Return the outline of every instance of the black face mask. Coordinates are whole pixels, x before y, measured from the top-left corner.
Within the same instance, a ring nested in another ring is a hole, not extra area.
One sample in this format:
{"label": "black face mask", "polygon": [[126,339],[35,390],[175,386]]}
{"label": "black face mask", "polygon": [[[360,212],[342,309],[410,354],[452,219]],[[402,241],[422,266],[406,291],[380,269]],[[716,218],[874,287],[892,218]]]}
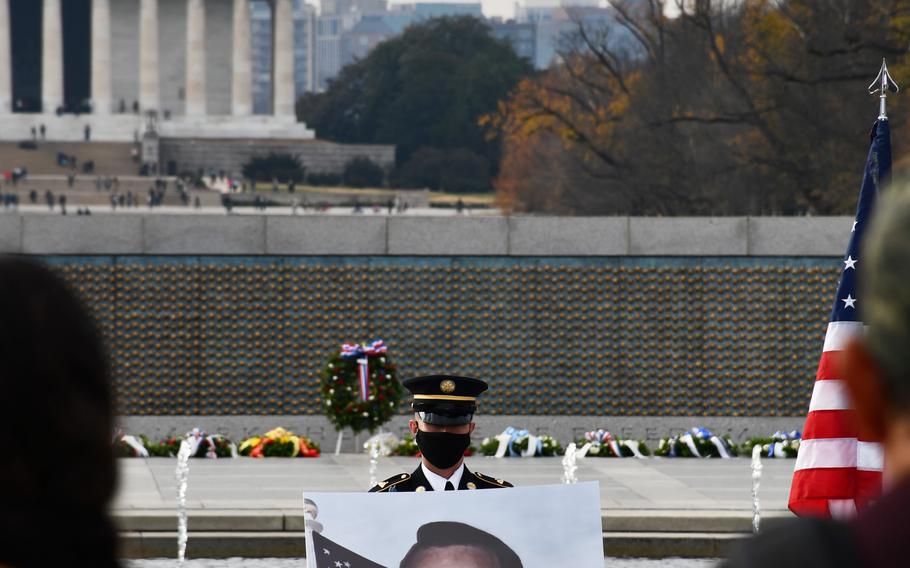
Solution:
{"label": "black face mask", "polygon": [[431,464],[440,469],[447,469],[456,465],[463,456],[470,444],[470,434],[460,434],[445,432],[429,432],[418,430],[415,439],[421,453]]}

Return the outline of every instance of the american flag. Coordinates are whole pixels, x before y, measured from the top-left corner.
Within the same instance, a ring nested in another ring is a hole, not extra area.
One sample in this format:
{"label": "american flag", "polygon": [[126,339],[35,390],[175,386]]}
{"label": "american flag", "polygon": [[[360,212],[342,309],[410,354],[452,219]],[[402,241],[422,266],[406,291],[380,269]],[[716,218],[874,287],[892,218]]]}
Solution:
{"label": "american flag", "polygon": [[[315,568],[386,568],[351,551],[329,539],[314,531],[311,534],[312,535],[314,554]],[[312,567],[314,565],[308,562],[308,566]]]}
{"label": "american flag", "polygon": [[847,518],[877,498],[881,492],[883,459],[881,444],[858,428],[840,366],[840,354],[849,339],[863,333],[864,327],[860,311],[862,306],[857,298],[857,267],[860,262],[861,242],[874,203],[882,185],[889,179],[891,167],[890,127],[887,119],[876,121],[871,134],[871,142],[850,240],[843,263],[843,269],[828,327],[795,467],[789,502],[789,509],[798,515],[841,518]]}

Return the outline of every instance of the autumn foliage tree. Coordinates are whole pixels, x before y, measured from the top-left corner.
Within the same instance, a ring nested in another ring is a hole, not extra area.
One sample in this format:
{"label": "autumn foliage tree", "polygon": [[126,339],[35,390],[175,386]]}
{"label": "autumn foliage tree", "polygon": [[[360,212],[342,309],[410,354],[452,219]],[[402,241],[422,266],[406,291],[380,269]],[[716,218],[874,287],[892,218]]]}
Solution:
{"label": "autumn foliage tree", "polygon": [[[409,26],[401,35],[382,42],[364,58],[344,67],[325,92],[304,94],[297,102],[297,117],[314,128],[319,137],[339,142],[395,144],[397,168],[390,182],[403,187],[428,187],[453,191],[489,191],[491,175],[499,161],[499,140],[488,136],[478,124],[478,118],[496,109],[498,102],[506,97],[520,79],[534,72],[530,63],[517,55],[511,45],[493,37],[487,24],[480,19],[465,16],[436,18]],[[454,172],[440,171],[427,157],[441,156],[461,166]]]}
{"label": "autumn foliage tree", "polygon": [[[576,29],[561,49],[561,61],[539,76],[522,80],[496,112],[483,117],[483,126],[503,139],[503,155],[495,184],[501,204],[510,210],[584,214],[838,214],[852,211],[876,105],[865,90],[885,56],[898,83],[908,68],[907,47],[910,42],[910,0],[848,0],[836,3],[819,0],[748,0],[723,5],[704,0],[677,6],[678,16],[668,17],[666,7],[656,0],[610,0],[613,18],[609,24],[590,25],[581,14],[576,17]],[[905,124],[909,115],[899,101],[888,111],[893,124]],[[898,156],[903,145],[898,129],[894,140]]]}

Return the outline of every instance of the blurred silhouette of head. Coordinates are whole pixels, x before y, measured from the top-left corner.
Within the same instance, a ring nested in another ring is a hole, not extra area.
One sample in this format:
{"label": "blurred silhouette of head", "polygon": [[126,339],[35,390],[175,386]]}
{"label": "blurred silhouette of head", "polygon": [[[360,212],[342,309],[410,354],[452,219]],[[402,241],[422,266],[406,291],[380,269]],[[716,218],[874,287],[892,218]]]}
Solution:
{"label": "blurred silhouette of head", "polygon": [[113,424],[113,400],[106,357],[99,332],[87,310],[60,278],[38,263],[20,258],[0,257],[0,435],[4,436],[0,452],[0,487],[4,491],[0,504],[0,563],[14,567],[47,566],[54,563],[105,566],[116,566],[115,536],[105,513],[116,487],[116,472],[111,440]]}

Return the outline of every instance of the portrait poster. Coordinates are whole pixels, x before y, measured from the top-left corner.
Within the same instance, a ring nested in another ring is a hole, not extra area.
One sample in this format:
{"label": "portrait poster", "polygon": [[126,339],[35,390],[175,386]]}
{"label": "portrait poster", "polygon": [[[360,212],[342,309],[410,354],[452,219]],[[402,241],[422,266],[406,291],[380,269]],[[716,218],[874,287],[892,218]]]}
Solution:
{"label": "portrait poster", "polygon": [[562,566],[577,568],[602,568],[604,563],[599,487],[596,481],[576,484],[552,485],[471,491],[376,493],[305,492],[303,501],[307,517],[307,568],[426,568],[430,566],[458,568],[530,568]]}

